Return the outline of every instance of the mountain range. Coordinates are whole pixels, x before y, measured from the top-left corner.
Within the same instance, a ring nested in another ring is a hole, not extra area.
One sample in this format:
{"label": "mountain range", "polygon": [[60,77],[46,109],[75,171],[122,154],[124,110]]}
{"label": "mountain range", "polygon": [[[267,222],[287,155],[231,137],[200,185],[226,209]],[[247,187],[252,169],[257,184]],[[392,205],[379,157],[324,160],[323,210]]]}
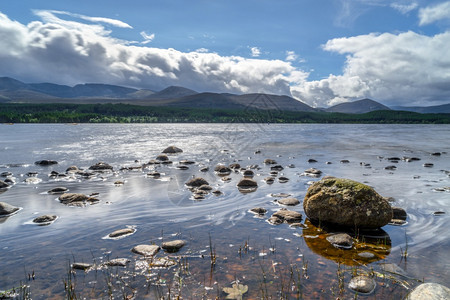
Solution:
{"label": "mountain range", "polygon": [[146,89],[138,89],[114,85],[89,83],[70,86],[51,83],[25,83],[9,77],[0,77],[0,103],[76,103],[80,104],[97,103],[122,103],[149,106],[167,106],[193,108],[238,109],[246,110],[251,109],[259,109],[287,111],[301,111],[312,112],[316,111],[329,112],[352,113],[358,114],[378,110],[403,110],[424,113],[450,113],[450,104],[426,107],[388,107],[370,99],[364,99],[356,101],[343,103],[327,108],[314,108],[300,101],[288,96],[257,93],[239,95],[226,93],[197,92],[190,89],[178,86],[171,86],[159,91],[154,91]]}

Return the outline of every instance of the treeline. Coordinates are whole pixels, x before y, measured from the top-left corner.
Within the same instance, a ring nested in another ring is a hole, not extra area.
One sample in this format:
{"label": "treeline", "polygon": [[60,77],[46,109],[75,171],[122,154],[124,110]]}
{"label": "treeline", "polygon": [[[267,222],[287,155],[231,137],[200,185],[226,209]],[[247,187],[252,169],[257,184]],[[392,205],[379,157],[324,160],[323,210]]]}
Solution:
{"label": "treeline", "polygon": [[255,123],[382,123],[391,124],[395,123],[408,124],[450,124],[450,114],[424,114],[402,111],[378,111],[362,114],[352,114],[317,112],[300,112],[265,110],[250,108],[242,110],[209,109],[141,106],[125,104],[23,104],[7,103],[0,105],[0,123],[7,123],[174,123],[227,123],[232,122]]}

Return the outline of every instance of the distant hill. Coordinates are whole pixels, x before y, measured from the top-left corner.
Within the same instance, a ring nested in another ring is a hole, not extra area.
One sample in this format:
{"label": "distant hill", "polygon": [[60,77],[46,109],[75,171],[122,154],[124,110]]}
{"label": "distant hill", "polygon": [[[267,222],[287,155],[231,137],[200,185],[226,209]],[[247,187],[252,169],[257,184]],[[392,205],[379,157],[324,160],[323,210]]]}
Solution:
{"label": "distant hill", "polygon": [[364,99],[351,102],[341,103],[331,107],[325,109],[326,112],[331,112],[348,113],[357,114],[366,113],[379,110],[390,110],[390,108],[370,99]]}
{"label": "distant hill", "polygon": [[200,93],[190,89],[178,86],[171,86],[158,92],[144,89],[136,89],[114,85],[100,84],[80,84],[73,87],[49,83],[39,83],[27,84],[9,77],[0,77],[0,101],[16,103],[71,103],[78,104],[101,103],[122,103],[149,106],[169,106],[185,108],[237,109],[242,110],[251,108],[256,109],[288,111],[303,111],[312,112],[317,110],[289,96],[261,94],[249,94],[239,95],[224,93],[212,93],[208,92]]}
{"label": "distant hill", "polygon": [[187,88],[176,86],[170,86],[170,87],[163,89],[163,90],[153,94],[150,98],[157,99],[170,99],[183,97],[198,94],[196,91],[191,90]]}
{"label": "distant hill", "polygon": [[418,106],[411,107],[401,106],[394,106],[390,108],[394,110],[408,111],[422,113],[450,113],[450,103],[448,104],[433,106],[422,107]]}

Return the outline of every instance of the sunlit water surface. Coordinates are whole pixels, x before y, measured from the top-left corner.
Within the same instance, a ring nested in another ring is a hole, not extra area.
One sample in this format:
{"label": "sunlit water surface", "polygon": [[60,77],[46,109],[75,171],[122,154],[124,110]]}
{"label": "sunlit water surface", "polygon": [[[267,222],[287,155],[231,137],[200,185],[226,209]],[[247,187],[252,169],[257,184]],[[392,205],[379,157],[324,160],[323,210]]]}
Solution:
{"label": "sunlit water surface", "polygon": [[[330,282],[335,281],[340,261],[327,258],[326,249],[310,249],[314,246],[302,237],[302,228],[294,229],[285,224],[274,226],[267,223],[266,219],[279,208],[270,193],[288,193],[302,200],[310,182],[317,179],[300,175],[305,170],[312,167],[322,170],[323,174],[353,179],[373,186],[381,195],[395,198],[393,205],[404,208],[409,215],[405,226],[383,226],[390,240],[388,255],[381,260],[368,265],[374,267],[381,262],[394,263],[406,270],[409,277],[450,286],[450,233],[448,229],[450,209],[449,175],[445,171],[450,170],[450,125],[299,125],[227,124],[61,125],[0,125],[0,172],[12,172],[16,184],[0,194],[0,201],[24,208],[16,214],[0,220],[0,290],[8,289],[22,282],[29,284],[34,299],[45,299],[53,295],[64,295],[63,279],[71,261],[93,262],[118,257],[126,257],[135,261],[140,258],[129,250],[137,244],[161,243],[161,239],[183,238],[189,242],[179,254],[199,257],[210,253],[209,237],[217,254],[216,268],[211,272],[209,259],[192,259],[191,274],[184,284],[198,288],[190,295],[199,295],[198,289],[211,297],[226,297],[220,289],[236,279],[249,286],[249,297],[260,297],[264,294],[263,275],[265,271],[280,279],[293,263],[304,268],[307,262],[309,275],[302,274],[303,296],[307,298],[335,297],[337,290],[330,289]],[[237,161],[241,166],[260,165],[254,178],[260,185],[255,193],[241,194],[235,185],[243,175],[232,172],[230,182],[225,182],[212,171],[217,163],[229,164]],[[57,195],[48,195],[46,191],[59,186],[67,187],[72,192],[88,194],[99,193],[100,203],[85,207],[69,207],[57,202]],[[72,164],[84,169],[100,161],[106,162],[114,166],[114,172],[101,174],[90,179],[76,178],[51,178],[47,175],[53,170],[63,173]],[[203,176],[214,188],[224,192],[219,196],[209,195],[203,201],[194,201],[183,183],[195,176]],[[154,158],[168,145],[175,145],[183,149],[183,153],[169,157],[174,164],[130,171],[119,168],[140,165]],[[286,183],[267,184],[262,180],[269,175],[270,167],[263,164],[264,158],[272,158],[285,168],[281,173],[291,180]],[[371,297],[378,298],[383,294],[404,296],[408,289],[380,282]],[[135,234],[119,240],[104,239],[111,231],[132,226],[137,230]],[[30,221],[42,214],[55,214],[59,218],[50,226],[37,226]],[[270,210],[265,217],[258,218],[247,211],[257,205]],[[391,163],[386,157],[419,157],[421,161]],[[43,159],[57,160],[59,164],[45,167],[37,166],[33,162]],[[196,161],[188,170],[179,170],[175,167],[184,159]],[[27,172],[38,172],[39,183],[26,183]],[[82,293],[99,280],[86,277]],[[150,178],[145,175],[154,169],[162,173],[161,179]],[[87,298],[107,297],[96,291]],[[301,212],[305,220],[303,209],[301,204],[291,209]],[[151,298],[156,297],[148,291],[138,294]],[[247,242],[251,247],[247,253],[241,251]],[[27,274],[35,273],[35,280],[28,281]],[[204,173],[198,171],[206,165],[211,171]],[[281,288],[266,286],[267,293]],[[116,180],[125,181],[123,186],[114,186]],[[388,165],[396,165],[396,170],[384,170]],[[406,249],[409,255],[405,261],[401,255]],[[434,163],[432,168],[424,168],[423,163]],[[370,168],[362,166],[361,162],[370,164]],[[307,163],[312,157],[317,163]],[[347,272],[346,283],[352,277]],[[436,216],[437,210],[446,214]],[[441,156],[430,155],[441,151]],[[350,161],[345,164],[339,162],[345,159]],[[268,248],[277,248],[273,254]],[[343,292],[352,295],[346,287]]]}

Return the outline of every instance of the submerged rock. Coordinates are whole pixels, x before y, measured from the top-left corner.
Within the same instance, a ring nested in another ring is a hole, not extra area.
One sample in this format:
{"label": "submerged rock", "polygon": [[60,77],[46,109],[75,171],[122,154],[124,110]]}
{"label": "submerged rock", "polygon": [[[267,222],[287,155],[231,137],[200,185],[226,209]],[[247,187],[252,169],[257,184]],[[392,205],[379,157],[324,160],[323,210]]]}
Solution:
{"label": "submerged rock", "polygon": [[21,209],[18,207],[16,207],[4,202],[0,202],[0,216],[5,216],[10,215],[16,212]]}
{"label": "submerged rock", "polygon": [[164,154],[161,154],[157,156],[156,159],[156,160],[161,161],[169,161],[169,157],[168,156]]}
{"label": "submerged rock", "polygon": [[353,180],[337,178],[324,178],[309,187],[303,203],[305,213],[311,220],[321,222],[328,223],[351,228],[378,228],[388,224],[392,217],[392,209],[388,201],[378,194],[373,188]]}
{"label": "submerged rock", "polygon": [[134,247],[131,251],[137,254],[139,254],[145,256],[154,256],[160,249],[160,247],[156,245],[148,245],[142,244]]}
{"label": "submerged rock", "polygon": [[407,296],[404,300],[423,300],[421,299],[433,300],[450,299],[450,289],[445,286],[435,283],[423,283],[412,290]]}
{"label": "submerged rock", "polygon": [[349,284],[349,288],[354,291],[358,293],[364,294],[368,294],[372,293],[375,289],[376,285],[376,283],[373,278],[364,275],[360,275],[355,277],[354,277],[350,280]]}
{"label": "submerged rock", "polygon": [[174,240],[172,241],[163,242],[162,244],[161,247],[162,248],[168,252],[176,252],[180,250],[185,244],[185,241],[181,240]]}
{"label": "submerged rock", "polygon": [[347,249],[351,249],[353,245],[353,238],[349,235],[345,233],[340,233],[336,234],[333,234],[329,236],[326,238],[328,242],[330,242],[334,247],[339,248]]}
{"label": "submerged rock", "polygon": [[162,151],[162,153],[169,154],[174,154],[183,152],[183,150],[175,146],[170,146],[168,147]]}

